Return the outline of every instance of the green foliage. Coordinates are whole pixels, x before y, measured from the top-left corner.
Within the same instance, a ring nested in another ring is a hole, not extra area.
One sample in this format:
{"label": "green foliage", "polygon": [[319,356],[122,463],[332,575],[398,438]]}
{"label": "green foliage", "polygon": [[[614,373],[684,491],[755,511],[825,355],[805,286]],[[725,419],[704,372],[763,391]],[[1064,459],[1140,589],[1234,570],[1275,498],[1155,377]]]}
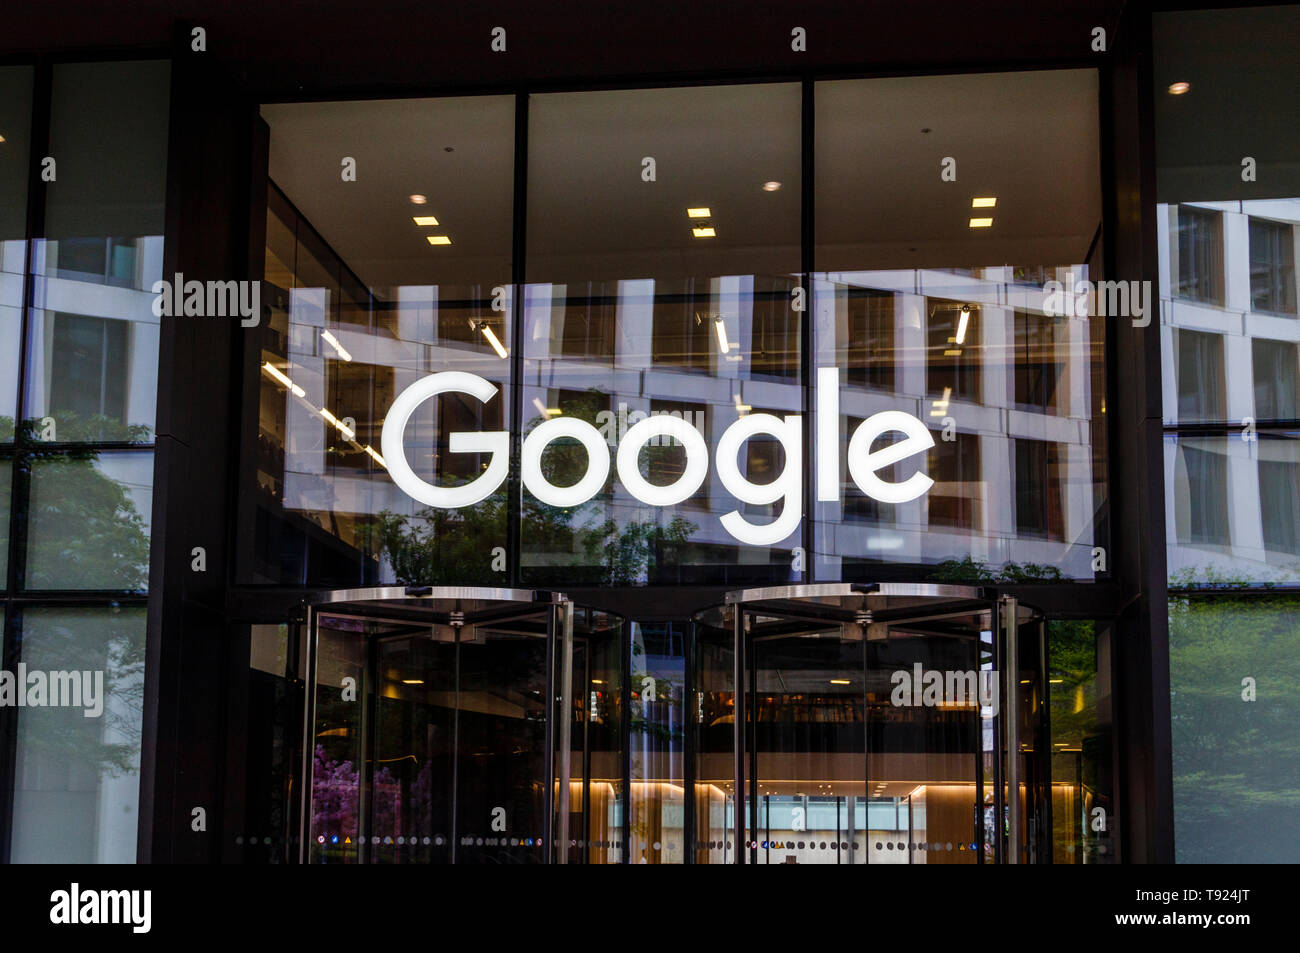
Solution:
{"label": "green foliage", "polygon": [[933,581],[953,583],[1019,583],[1049,580],[1059,580],[1065,578],[1058,567],[1031,563],[1021,564],[1008,561],[1000,570],[994,571],[981,561],[968,555],[959,560],[955,559],[942,561],[936,565],[929,578]]}
{"label": "green foliage", "polygon": [[[575,508],[549,505],[525,492],[522,505],[523,552],[544,554],[549,567],[568,585],[628,585],[652,579],[661,568],[678,564],[697,525],[677,515],[664,526],[654,521],[631,521],[621,526],[605,516],[602,496]],[[506,543],[506,495],[500,492],[477,506],[452,511],[424,509],[411,518],[383,510],[361,533],[369,551],[386,553],[398,582],[406,585],[471,584],[499,584],[506,576],[492,567],[492,548]],[[546,478],[560,487],[575,484],[588,465],[585,449],[574,440],[560,439],[551,444],[541,467]],[[565,401],[564,414],[596,425],[597,415],[609,405],[607,396],[591,391]],[[645,447],[642,456],[667,453],[672,447]],[[557,554],[570,554],[566,563]],[[533,418],[530,428],[542,419]]]}
{"label": "green foliage", "polygon": [[97,453],[89,452],[39,455],[33,467],[33,486],[29,507],[29,542],[27,586],[40,589],[100,589],[145,590],[148,580],[149,536],[126,487],[96,468]]}
{"label": "green foliage", "polygon": [[[1178,597],[1170,600],[1169,617],[1176,843],[1179,862],[1294,862],[1300,858],[1300,741],[1296,728],[1300,723],[1300,598],[1279,596],[1249,598]],[[1255,678],[1257,701],[1242,700],[1244,678]]]}

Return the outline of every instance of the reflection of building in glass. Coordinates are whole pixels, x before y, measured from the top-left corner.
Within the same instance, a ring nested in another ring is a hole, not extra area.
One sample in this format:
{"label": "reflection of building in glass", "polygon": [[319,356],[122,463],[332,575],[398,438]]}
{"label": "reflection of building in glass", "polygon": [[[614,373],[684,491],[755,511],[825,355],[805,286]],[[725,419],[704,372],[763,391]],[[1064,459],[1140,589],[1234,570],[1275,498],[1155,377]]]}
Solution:
{"label": "reflection of building in glass", "polygon": [[1300,575],[1300,468],[1295,432],[1300,396],[1300,324],[1297,320],[1297,268],[1295,229],[1300,223],[1300,199],[1271,199],[1159,206],[1159,231],[1165,435],[1166,507],[1170,579],[1186,583],[1295,581]]}

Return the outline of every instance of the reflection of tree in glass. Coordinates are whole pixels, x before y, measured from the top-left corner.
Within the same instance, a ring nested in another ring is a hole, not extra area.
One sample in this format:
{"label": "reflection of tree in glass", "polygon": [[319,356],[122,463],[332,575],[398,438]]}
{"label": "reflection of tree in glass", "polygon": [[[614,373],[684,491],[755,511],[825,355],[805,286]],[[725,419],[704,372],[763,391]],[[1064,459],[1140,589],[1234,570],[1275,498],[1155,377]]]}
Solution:
{"label": "reflection of tree in glass", "polygon": [[[665,568],[677,565],[697,525],[677,515],[665,525],[652,521],[629,521],[620,526],[614,519],[600,518],[606,502],[602,493],[576,508],[548,505],[525,491],[522,503],[522,534],[526,551],[544,554],[569,584],[622,585],[652,580]],[[505,544],[506,495],[501,492],[474,506],[456,510],[423,509],[414,516],[402,516],[386,510],[376,515],[363,535],[369,551],[386,554],[397,582],[407,585],[468,584],[499,584],[504,577],[500,555],[492,550]],[[541,463],[544,475],[557,486],[570,486],[578,481],[589,465],[585,449],[571,438],[553,441]],[[564,402],[564,414],[597,425],[597,414],[608,409],[608,397],[593,390]],[[667,454],[673,447],[646,447],[641,455]],[[536,416],[524,430],[530,430],[544,419]],[[566,553],[574,564],[559,563]]]}
{"label": "reflection of tree in glass", "polygon": [[[525,492],[523,504],[523,535],[528,549],[552,556],[562,553],[582,554],[580,564],[562,566],[566,577],[575,583],[599,585],[627,585],[654,579],[663,568],[678,565],[690,536],[699,528],[694,523],[675,515],[666,526],[654,521],[628,521],[621,526],[612,518],[599,518],[607,503],[603,493],[578,507],[558,507],[543,502]],[[543,459],[542,472],[556,486],[569,486],[579,481],[589,466],[586,450],[573,439],[554,440]],[[564,401],[564,416],[579,419],[598,427],[598,414],[608,410],[609,397],[593,389]],[[674,452],[673,446],[643,447],[640,463],[654,463]],[[527,432],[543,421],[537,416],[524,428]]]}
{"label": "reflection of tree in glass", "polygon": [[1020,564],[1009,561],[999,569],[990,568],[987,564],[968,555],[960,559],[950,559],[937,563],[929,578],[933,581],[956,583],[992,582],[1018,583],[1048,580],[1059,580],[1065,578],[1057,566],[1030,563]]}
{"label": "reflection of tree in glass", "polygon": [[86,718],[81,707],[30,710],[31,730],[24,732],[23,757],[38,757],[50,764],[70,765],[108,779],[136,772],[140,753],[145,653],[145,610],[141,608],[97,608],[54,611],[34,610],[26,616],[23,659],[30,668],[48,672],[82,672],[103,671],[103,714],[97,718]]}
{"label": "reflection of tree in glass", "polygon": [[34,454],[34,486],[29,509],[30,535],[27,584],[31,588],[144,590],[148,579],[149,537],[127,488],[95,467],[99,455],[92,450],[61,454]]}
{"label": "reflection of tree in glass", "polygon": [[[1300,739],[1295,730],[1300,721],[1300,601],[1294,597],[1253,595],[1249,600],[1218,596],[1171,597],[1169,615],[1174,793],[1178,829],[1178,862],[1261,863],[1294,862],[1300,815]],[[1254,678],[1256,701],[1244,700],[1244,678]]]}
{"label": "reflection of tree in glass", "polygon": [[[25,439],[31,442],[57,441],[62,443],[75,442],[114,442],[151,443],[152,432],[150,426],[142,424],[129,424],[116,417],[97,414],[82,418],[74,411],[56,410],[44,417],[26,419],[23,424]],[[0,417],[0,439],[4,439],[7,434],[11,440],[13,433],[13,419]]]}

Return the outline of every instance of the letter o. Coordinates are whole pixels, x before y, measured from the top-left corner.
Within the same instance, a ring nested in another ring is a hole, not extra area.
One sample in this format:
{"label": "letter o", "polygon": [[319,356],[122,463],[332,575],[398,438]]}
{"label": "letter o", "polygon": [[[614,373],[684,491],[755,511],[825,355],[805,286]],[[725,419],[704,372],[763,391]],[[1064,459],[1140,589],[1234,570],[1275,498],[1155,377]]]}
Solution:
{"label": "letter o", "polygon": [[[659,506],[674,505],[692,496],[703,482],[707,474],[709,453],[702,434],[685,420],[667,415],[653,415],[637,423],[627,431],[617,450],[617,471],[620,480],[635,499],[648,505]],[[641,447],[653,437],[662,435],[674,437],[683,444],[686,454],[685,472],[674,483],[663,486],[653,485],[641,475],[639,468],[639,455]]]}
{"label": "letter o", "polygon": [[[547,504],[564,507],[576,506],[591,498],[604,486],[610,467],[608,445],[597,429],[590,424],[577,418],[561,417],[545,421],[530,432],[523,442],[521,467],[524,486],[538,499]],[[571,486],[561,487],[552,484],[544,475],[541,466],[542,454],[551,442],[562,437],[570,437],[578,440],[584,447],[588,456],[587,472],[579,481]]]}

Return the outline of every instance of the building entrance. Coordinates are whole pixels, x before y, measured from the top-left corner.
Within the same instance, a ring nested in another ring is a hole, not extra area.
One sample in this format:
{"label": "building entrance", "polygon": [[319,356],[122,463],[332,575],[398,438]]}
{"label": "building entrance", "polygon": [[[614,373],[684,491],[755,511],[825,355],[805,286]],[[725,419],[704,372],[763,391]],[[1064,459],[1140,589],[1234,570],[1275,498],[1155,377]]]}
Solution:
{"label": "building entrance", "polygon": [[[729,593],[725,606],[699,619],[700,652],[719,669],[731,664],[730,683],[741,687],[733,702],[743,717],[701,715],[716,735],[732,734],[703,744],[703,761],[724,746],[732,751],[731,777],[722,782],[732,839],[743,847],[735,861],[751,863],[900,864],[964,864],[1034,862],[1043,856],[1043,837],[1051,828],[1044,713],[1043,624],[1034,612],[988,590],[955,586],[896,584],[866,585],[835,584],[754,589]],[[740,791],[741,811],[734,812],[734,792]]]}

